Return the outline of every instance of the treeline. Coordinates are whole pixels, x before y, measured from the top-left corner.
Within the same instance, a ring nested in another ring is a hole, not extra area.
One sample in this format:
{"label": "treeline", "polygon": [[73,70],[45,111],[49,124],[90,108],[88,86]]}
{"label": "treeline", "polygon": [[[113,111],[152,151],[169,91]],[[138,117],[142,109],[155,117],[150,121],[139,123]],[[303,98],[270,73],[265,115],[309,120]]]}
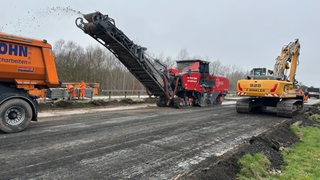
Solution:
{"label": "treeline", "polygon": [[[101,89],[118,90],[145,90],[144,86],[138,81],[136,79],[108,50],[99,46],[89,46],[85,48],[71,41],[65,42],[63,39],[54,44],[53,50],[55,55],[55,59],[59,80],[63,82],[77,82],[81,81],[90,82],[99,82],[101,85]],[[235,90],[235,85],[237,80],[246,76],[248,74],[234,65],[232,66],[222,65],[220,61],[211,61],[207,58],[199,57],[190,57],[186,49],[182,49],[178,54],[176,58],[166,57],[162,54],[153,57],[161,61],[161,62],[169,67],[175,67],[175,60],[190,59],[203,59],[211,62],[210,67],[211,74],[228,77],[230,81],[230,89],[231,91]]]}
{"label": "treeline", "polygon": [[58,72],[59,80],[63,82],[78,82],[82,81],[89,82],[99,82],[101,89],[126,90],[141,90],[145,88],[137,81],[120,62],[109,52],[105,49],[98,46],[91,46],[84,48],[71,41],[67,42],[61,40],[56,42],[53,49],[55,56],[56,67]]}

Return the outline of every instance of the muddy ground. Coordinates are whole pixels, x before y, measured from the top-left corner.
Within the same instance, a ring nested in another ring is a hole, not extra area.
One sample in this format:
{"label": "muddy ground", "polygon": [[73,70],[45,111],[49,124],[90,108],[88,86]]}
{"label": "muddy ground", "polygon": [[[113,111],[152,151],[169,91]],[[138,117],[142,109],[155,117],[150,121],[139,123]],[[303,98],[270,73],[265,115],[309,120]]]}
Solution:
{"label": "muddy ground", "polygon": [[159,108],[154,106],[148,106],[141,108],[107,111],[41,117],[38,122],[32,122],[29,128],[19,133],[0,135],[0,179],[174,179],[192,171],[200,164],[213,156],[219,158],[224,153],[237,147],[251,137],[256,136],[271,129],[278,124],[286,122],[289,118],[274,118],[273,114],[236,114],[235,105],[226,103],[225,105],[211,107],[178,109],[172,108]]}
{"label": "muddy ground", "polygon": [[268,158],[271,163],[271,167],[270,171],[274,172],[280,170],[280,166],[285,165],[285,163],[280,152],[291,146],[300,139],[290,131],[290,126],[297,121],[301,121],[300,126],[313,126],[319,122],[307,119],[307,114],[320,114],[319,106],[311,106],[304,112],[294,117],[292,120],[282,124],[278,126],[272,131],[267,132],[260,135],[256,137],[252,137],[248,142],[243,144],[237,149],[235,151],[229,152],[223,155],[220,160],[216,161],[218,163],[210,164],[210,159],[208,163],[181,178],[184,179],[196,179],[225,180],[236,179],[237,175],[240,171],[240,167],[237,163],[242,156],[246,154],[262,153]]}
{"label": "muddy ground", "polygon": [[[283,165],[285,165],[280,151],[291,146],[300,139],[290,132],[290,125],[298,121],[302,121],[301,126],[313,126],[316,122],[306,119],[306,113],[319,113],[319,107],[310,107],[307,111],[296,116],[293,119],[277,125],[273,129],[273,131],[269,131],[258,136],[253,137],[245,142],[236,149],[228,152],[221,156],[214,156],[207,159],[192,170],[184,174],[177,175],[174,179],[217,179],[221,180],[226,179],[236,179],[236,175],[241,170],[237,163],[238,159],[244,155],[249,153],[253,154],[259,152],[265,155],[270,160],[273,170],[278,170]],[[96,100],[89,102],[65,101],[61,101],[41,103],[39,107],[40,111],[66,109],[80,108],[109,107],[143,103],[154,103],[154,99],[149,99],[138,101],[130,99],[124,99],[122,100],[111,100],[113,101]]]}

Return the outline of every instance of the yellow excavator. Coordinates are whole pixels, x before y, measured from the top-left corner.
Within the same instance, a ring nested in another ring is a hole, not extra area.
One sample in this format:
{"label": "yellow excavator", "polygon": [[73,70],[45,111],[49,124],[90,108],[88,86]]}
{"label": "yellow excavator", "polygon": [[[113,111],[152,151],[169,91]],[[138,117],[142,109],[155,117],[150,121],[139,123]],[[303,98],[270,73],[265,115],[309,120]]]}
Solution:
{"label": "yellow excavator", "polygon": [[[303,110],[303,103],[304,95],[302,91],[301,91],[295,78],[297,67],[299,63],[300,44],[298,38],[293,42],[291,42],[283,47],[280,55],[276,59],[273,71],[266,68],[254,68],[250,71],[250,75],[245,79],[239,80],[237,83],[237,95],[243,97],[236,102],[236,111],[239,113],[247,113],[264,110],[268,107],[276,107],[277,115],[283,117],[292,117],[296,113]],[[289,74],[287,74],[289,70]]]}

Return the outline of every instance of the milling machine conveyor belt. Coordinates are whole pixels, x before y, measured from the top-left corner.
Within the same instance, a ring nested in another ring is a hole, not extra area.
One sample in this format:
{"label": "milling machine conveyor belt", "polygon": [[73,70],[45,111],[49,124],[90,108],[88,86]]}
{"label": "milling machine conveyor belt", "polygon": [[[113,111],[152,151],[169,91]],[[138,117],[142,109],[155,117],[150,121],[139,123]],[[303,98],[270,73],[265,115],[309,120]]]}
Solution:
{"label": "milling machine conveyor belt", "polygon": [[113,19],[108,17],[108,15],[104,15],[99,12],[84,15],[84,19],[88,22],[84,22],[83,18],[80,17],[76,19],[76,25],[86,33],[88,34],[112,52],[131,73],[148,89],[152,95],[159,96],[165,96],[166,92],[164,83],[164,79],[168,80],[168,75],[164,72],[166,72],[166,67],[157,62],[153,61],[147,57],[145,52],[146,48],[140,46],[135,44],[120,30],[116,27]]}

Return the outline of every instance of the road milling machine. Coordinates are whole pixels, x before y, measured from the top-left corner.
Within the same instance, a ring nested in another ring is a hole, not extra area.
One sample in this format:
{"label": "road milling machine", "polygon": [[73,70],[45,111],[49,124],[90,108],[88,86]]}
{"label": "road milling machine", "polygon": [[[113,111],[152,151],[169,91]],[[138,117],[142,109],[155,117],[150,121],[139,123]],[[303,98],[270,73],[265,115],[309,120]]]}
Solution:
{"label": "road milling machine", "polygon": [[212,104],[220,104],[224,98],[229,89],[229,80],[224,77],[209,75],[209,62],[197,59],[187,60],[182,60],[177,62],[178,68],[169,68],[152,58],[146,54],[146,48],[136,44],[125,35],[121,30],[116,27],[114,20],[107,15],[104,15],[99,12],[93,12],[95,13],[86,14],[76,19],[76,25],[82,30],[100,43],[113,53],[118,60],[143,84],[151,95],[158,97],[157,105],[161,107],[166,106],[180,107],[189,105],[200,106],[206,106]]}
{"label": "road milling machine", "polygon": [[[236,111],[239,113],[249,113],[255,111],[263,110],[267,107],[276,107],[277,116],[288,117],[292,117],[297,112],[303,109],[303,105],[304,95],[299,88],[298,83],[295,79],[297,67],[299,63],[300,44],[298,39],[283,47],[280,56],[276,58],[276,60],[273,71],[266,68],[255,68],[250,71],[250,75],[245,79],[239,80],[237,83],[237,95],[243,97],[236,102]],[[288,70],[289,74],[287,76]]]}

